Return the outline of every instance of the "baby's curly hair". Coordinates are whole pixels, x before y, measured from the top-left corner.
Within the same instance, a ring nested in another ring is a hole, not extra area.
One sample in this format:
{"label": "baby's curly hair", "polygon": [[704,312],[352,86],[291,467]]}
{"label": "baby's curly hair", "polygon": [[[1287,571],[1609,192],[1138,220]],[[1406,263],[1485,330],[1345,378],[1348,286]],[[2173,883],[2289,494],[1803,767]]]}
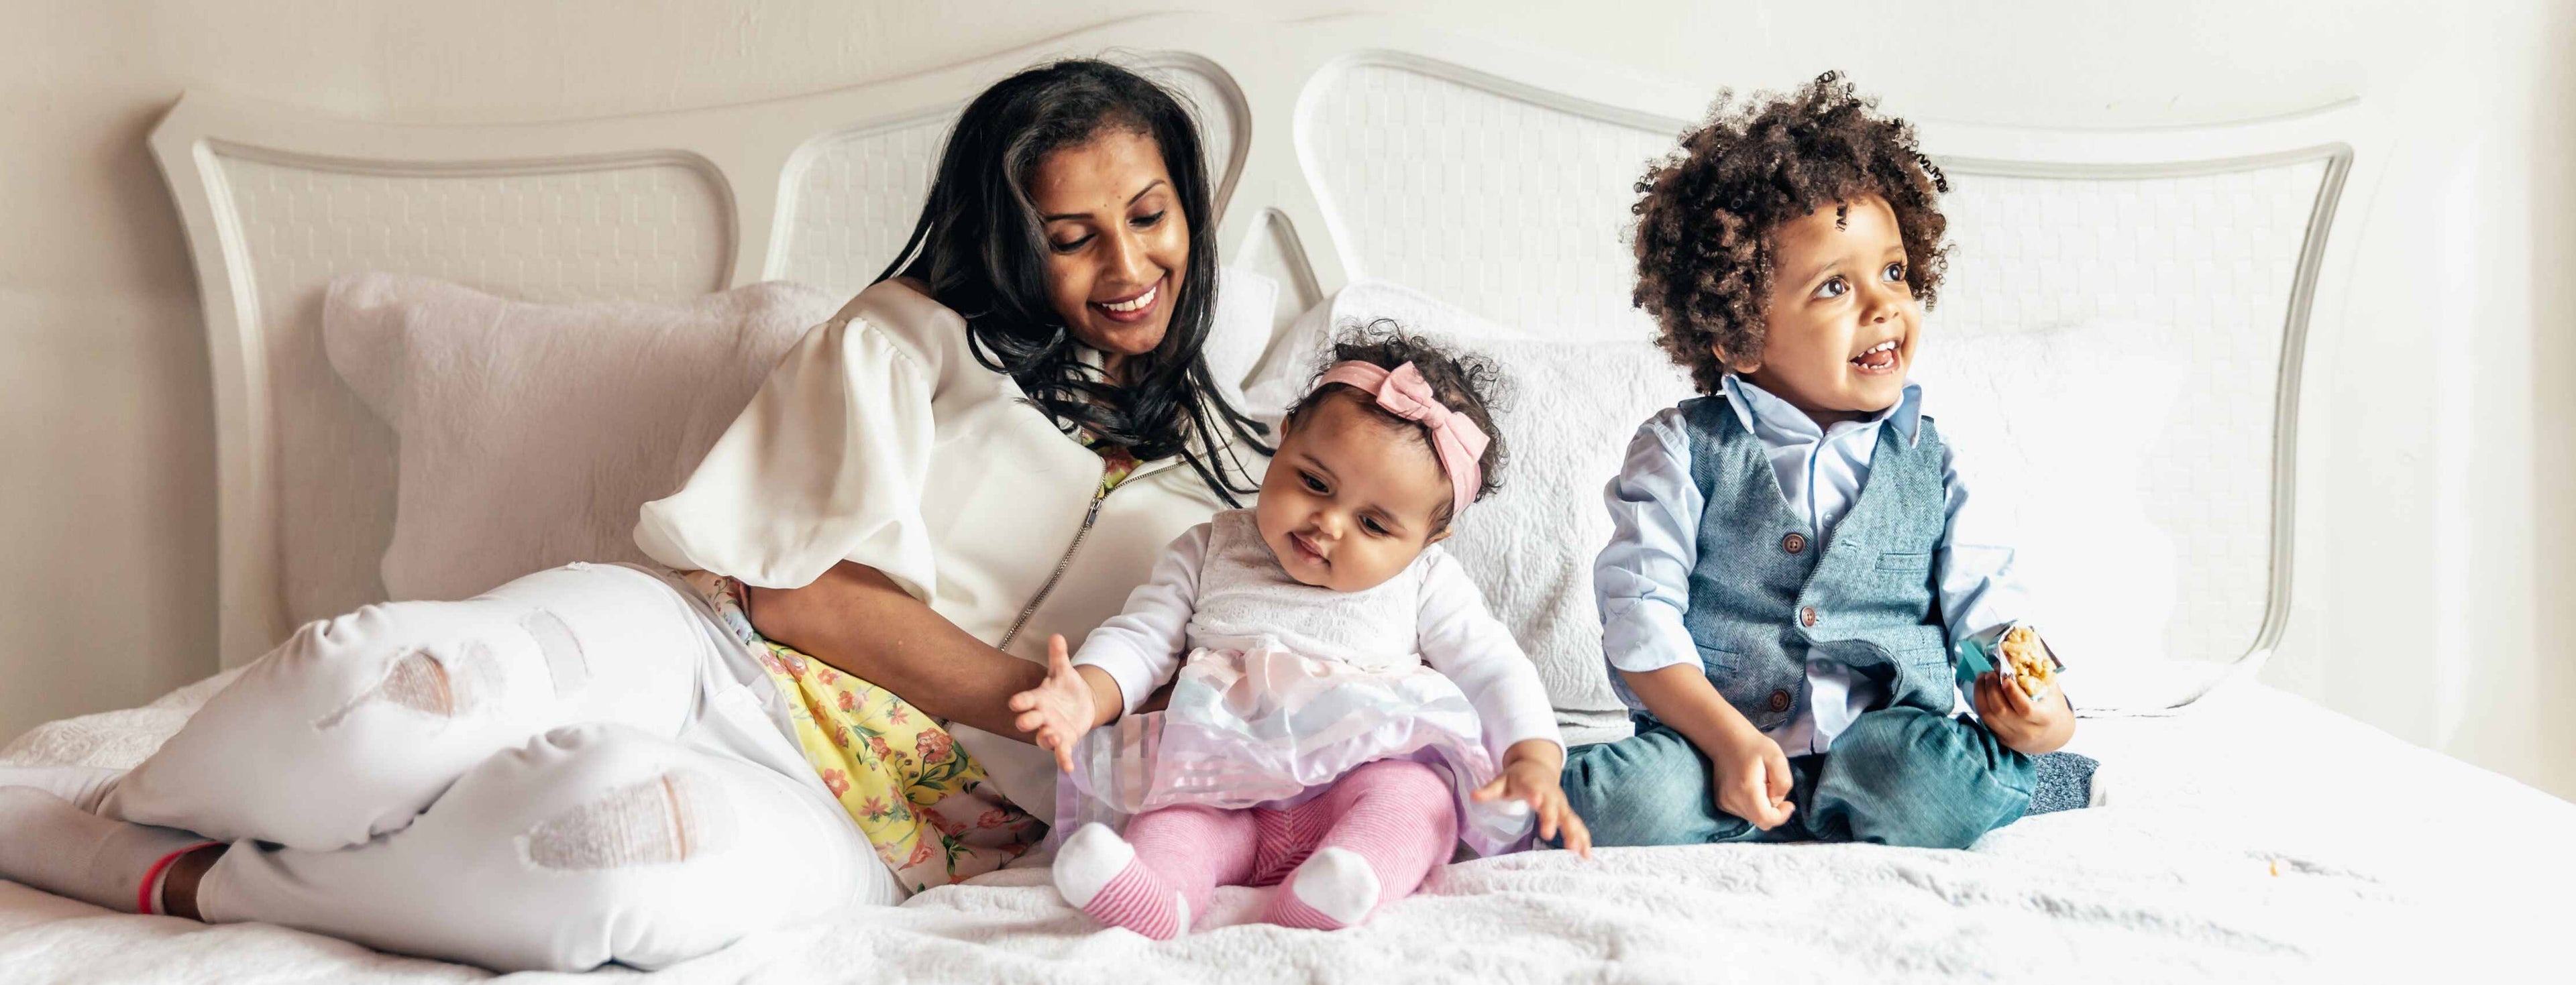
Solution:
{"label": "baby's curly hair", "polygon": [[1793,93],[1761,96],[1738,107],[1722,92],[1707,124],[1683,136],[1677,151],[1651,166],[1635,187],[1642,197],[1633,207],[1638,278],[1632,301],[1659,322],[1658,342],[1704,394],[1718,393],[1727,367],[1711,349],[1721,347],[1739,361],[1760,355],[1766,335],[1765,311],[1774,273],[1773,231],[1784,222],[1859,196],[1876,194],[1890,204],[1909,259],[1906,282],[1926,308],[1933,304],[1944,270],[1946,221],[1935,198],[1949,189],[1941,170],[1917,150],[1916,134],[1904,120],[1878,115],[1875,100],[1861,96],[1839,72],[1828,72]]}
{"label": "baby's curly hair", "polygon": [[[1496,362],[1482,355],[1453,351],[1423,336],[1409,332],[1392,319],[1378,319],[1363,325],[1344,325],[1310,380],[1308,393],[1289,409],[1285,419],[1292,426],[1302,413],[1334,394],[1348,395],[1395,427],[1403,429],[1429,446],[1428,428],[1384,411],[1351,386],[1338,383],[1318,389],[1312,383],[1339,362],[1356,361],[1391,370],[1411,361],[1441,404],[1476,424],[1491,440],[1477,461],[1482,480],[1476,495],[1477,501],[1499,490],[1509,452],[1495,420],[1508,399],[1506,378]],[[1443,528],[1451,519],[1452,505],[1443,504],[1433,517]]]}

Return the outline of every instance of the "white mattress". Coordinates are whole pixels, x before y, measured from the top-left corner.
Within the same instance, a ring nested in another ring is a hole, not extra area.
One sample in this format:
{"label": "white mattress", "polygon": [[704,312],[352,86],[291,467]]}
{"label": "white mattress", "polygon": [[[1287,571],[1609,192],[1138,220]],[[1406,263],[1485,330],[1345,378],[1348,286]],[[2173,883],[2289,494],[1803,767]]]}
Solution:
{"label": "white mattress", "polygon": [[[1591,863],[1554,852],[1453,865],[1363,929],[1335,934],[1252,925],[1218,927],[1165,945],[1098,929],[1060,900],[1038,871],[1014,871],[921,895],[902,907],[823,914],[657,976],[669,980],[1207,981],[1748,981],[1977,980],[1982,981],[2385,980],[2541,971],[2560,961],[2576,872],[2576,805],[2414,746],[2266,686],[2237,681],[2172,717],[2088,719],[2073,748],[2104,760],[2112,802],[2102,809],[2025,819],[1960,852],[1812,845],[1603,850]],[[347,943],[265,925],[204,926],[179,919],[118,915],[0,881],[0,978],[10,982],[102,981],[422,982],[484,977],[478,969],[384,956]],[[127,764],[150,752],[219,682],[212,678],[144,707],[48,724],[0,750],[0,761]],[[1221,889],[1212,924],[1256,913],[1262,890]]]}

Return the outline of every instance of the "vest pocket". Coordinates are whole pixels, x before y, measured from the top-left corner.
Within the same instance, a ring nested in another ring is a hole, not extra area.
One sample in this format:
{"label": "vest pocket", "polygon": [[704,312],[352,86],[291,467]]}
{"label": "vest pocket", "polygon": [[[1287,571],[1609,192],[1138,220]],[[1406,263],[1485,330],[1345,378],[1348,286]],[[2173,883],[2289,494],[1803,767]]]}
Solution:
{"label": "vest pocket", "polygon": [[1930,569],[1933,555],[1929,552],[1890,552],[1881,552],[1877,566],[1880,571],[1913,572],[1924,572]]}
{"label": "vest pocket", "polygon": [[1738,667],[1741,659],[1735,653],[1694,643],[1695,647],[1702,662],[1704,671],[1710,674],[1732,671]]}
{"label": "vest pocket", "polygon": [[1894,653],[1895,662],[1940,677],[1946,677],[1950,666],[1950,652],[1946,647],[1909,648]]}
{"label": "vest pocket", "polygon": [[1779,659],[1758,649],[1744,654],[1695,644],[1711,684],[1723,698],[1758,729],[1771,729],[1789,720],[1796,698],[1804,691],[1805,669],[1803,661]]}

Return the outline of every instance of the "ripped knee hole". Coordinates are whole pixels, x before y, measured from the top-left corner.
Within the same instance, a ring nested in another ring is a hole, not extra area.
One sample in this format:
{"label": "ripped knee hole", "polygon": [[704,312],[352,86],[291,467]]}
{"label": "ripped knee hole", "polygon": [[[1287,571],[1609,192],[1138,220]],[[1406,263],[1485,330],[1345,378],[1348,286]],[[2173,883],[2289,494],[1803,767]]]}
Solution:
{"label": "ripped knee hole", "polygon": [[612,791],[603,797],[550,818],[529,830],[524,839],[528,860],[546,869],[586,870],[675,863],[726,849],[739,833],[732,811],[710,778],[695,771],[683,769]]}

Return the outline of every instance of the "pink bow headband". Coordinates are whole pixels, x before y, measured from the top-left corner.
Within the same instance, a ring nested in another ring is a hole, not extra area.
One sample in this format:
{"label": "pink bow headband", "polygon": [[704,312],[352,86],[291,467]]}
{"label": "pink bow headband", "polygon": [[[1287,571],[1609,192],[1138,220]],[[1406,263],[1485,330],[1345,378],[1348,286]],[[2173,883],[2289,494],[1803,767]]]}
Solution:
{"label": "pink bow headband", "polygon": [[1406,362],[1391,370],[1361,361],[1344,361],[1333,366],[1318,380],[1317,389],[1337,383],[1348,385],[1372,396],[1377,406],[1397,417],[1423,425],[1430,432],[1434,453],[1451,481],[1453,494],[1453,517],[1473,501],[1481,487],[1480,457],[1491,440],[1473,421],[1441,404],[1414,364]]}

